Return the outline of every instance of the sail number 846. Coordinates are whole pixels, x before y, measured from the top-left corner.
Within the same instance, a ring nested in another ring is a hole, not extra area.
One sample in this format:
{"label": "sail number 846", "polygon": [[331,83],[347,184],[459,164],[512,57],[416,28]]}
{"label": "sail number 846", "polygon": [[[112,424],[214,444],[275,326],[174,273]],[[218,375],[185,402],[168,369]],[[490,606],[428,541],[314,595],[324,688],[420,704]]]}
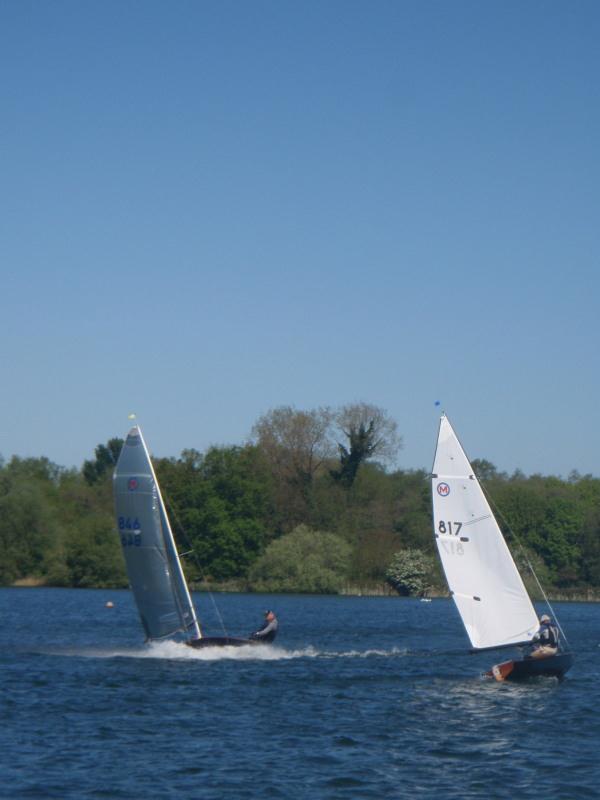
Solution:
{"label": "sail number 846", "polygon": [[118,525],[121,536],[122,547],[128,547],[132,546],[137,547],[141,547],[141,533],[140,524],[137,518],[132,520],[130,517],[118,516]]}

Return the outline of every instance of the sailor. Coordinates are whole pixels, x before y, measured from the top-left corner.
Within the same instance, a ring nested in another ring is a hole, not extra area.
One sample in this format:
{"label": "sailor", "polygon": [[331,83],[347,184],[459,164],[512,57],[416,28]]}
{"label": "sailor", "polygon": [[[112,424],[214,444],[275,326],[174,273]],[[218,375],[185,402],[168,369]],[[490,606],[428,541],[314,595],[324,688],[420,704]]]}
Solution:
{"label": "sailor", "polygon": [[260,629],[253,633],[250,637],[251,639],[269,643],[274,640],[278,629],[278,621],[273,611],[267,610],[265,613],[265,620]]}
{"label": "sailor", "polygon": [[533,658],[542,658],[554,655],[558,651],[559,633],[558,628],[547,614],[543,614],[540,618],[540,628],[531,641],[534,646],[531,656]]}

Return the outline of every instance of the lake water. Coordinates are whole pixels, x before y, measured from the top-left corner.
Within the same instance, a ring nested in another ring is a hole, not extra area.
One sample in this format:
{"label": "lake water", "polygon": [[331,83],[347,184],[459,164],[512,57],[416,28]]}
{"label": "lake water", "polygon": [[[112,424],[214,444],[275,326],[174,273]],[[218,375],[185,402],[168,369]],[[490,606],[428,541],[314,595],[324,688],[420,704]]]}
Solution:
{"label": "lake water", "polygon": [[[129,591],[37,589],[1,589],[0,797],[5,798],[151,798],[254,799],[387,798],[581,800],[600,797],[600,605],[571,603],[554,606],[578,658],[565,680],[543,679],[520,685],[484,680],[480,676],[498,654],[469,655],[462,626],[450,600],[421,602],[396,598],[234,595],[216,595],[215,600],[231,634],[245,635],[260,624],[264,608],[274,608],[280,619],[280,635],[274,647],[195,651],[172,641],[146,646]],[[194,595],[208,635],[221,633],[210,596]]]}

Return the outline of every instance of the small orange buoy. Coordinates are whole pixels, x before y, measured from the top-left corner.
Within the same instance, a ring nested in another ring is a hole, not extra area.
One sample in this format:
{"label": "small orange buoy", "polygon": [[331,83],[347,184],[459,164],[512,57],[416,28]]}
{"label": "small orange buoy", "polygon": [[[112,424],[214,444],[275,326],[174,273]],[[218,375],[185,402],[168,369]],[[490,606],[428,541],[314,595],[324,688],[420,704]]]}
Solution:
{"label": "small orange buoy", "polygon": [[111,601],[107,601],[105,605],[106,608],[113,608],[114,606],[113,602]]}

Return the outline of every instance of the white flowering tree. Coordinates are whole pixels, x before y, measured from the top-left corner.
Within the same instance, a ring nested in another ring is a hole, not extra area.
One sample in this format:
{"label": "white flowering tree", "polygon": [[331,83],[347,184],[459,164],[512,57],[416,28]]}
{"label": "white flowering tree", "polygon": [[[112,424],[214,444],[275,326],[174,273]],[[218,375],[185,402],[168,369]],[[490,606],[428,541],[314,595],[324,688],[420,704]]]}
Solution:
{"label": "white flowering tree", "polygon": [[386,573],[386,581],[402,596],[424,596],[431,587],[434,563],[432,558],[419,550],[413,549],[405,549],[394,554]]}

